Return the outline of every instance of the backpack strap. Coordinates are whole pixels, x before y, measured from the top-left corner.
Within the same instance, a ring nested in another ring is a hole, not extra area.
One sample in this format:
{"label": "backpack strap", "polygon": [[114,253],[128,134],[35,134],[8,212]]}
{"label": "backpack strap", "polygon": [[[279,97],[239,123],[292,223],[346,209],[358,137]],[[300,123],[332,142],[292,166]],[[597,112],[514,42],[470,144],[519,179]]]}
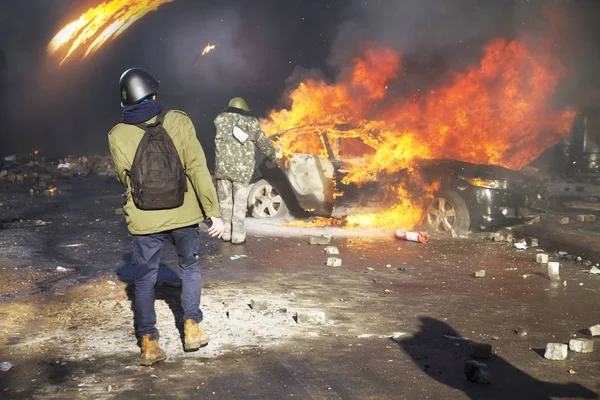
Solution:
{"label": "backpack strap", "polygon": [[167,112],[163,111],[157,115],[156,120],[154,123],[147,124],[144,122],[137,124],[135,124],[135,126],[143,130],[145,130],[149,127],[153,127],[163,123],[165,117]]}

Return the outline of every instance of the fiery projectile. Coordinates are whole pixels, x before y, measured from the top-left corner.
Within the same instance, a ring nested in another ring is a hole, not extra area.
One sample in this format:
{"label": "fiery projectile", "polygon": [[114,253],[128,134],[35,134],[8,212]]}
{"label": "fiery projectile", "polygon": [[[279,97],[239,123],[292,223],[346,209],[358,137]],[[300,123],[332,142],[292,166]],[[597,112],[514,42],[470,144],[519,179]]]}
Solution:
{"label": "fiery projectile", "polygon": [[157,9],[162,5],[174,0],[111,0],[102,3],[96,7],[88,10],[77,19],[66,24],[54,37],[48,45],[47,52],[52,55],[59,53],[64,54],[60,64],[62,64],[81,47],[87,47],[82,58],[94,53],[106,42],[115,38],[148,13]]}
{"label": "fiery projectile", "polygon": [[199,61],[201,58],[203,56],[207,54],[213,50],[216,46],[209,43],[205,46],[205,47],[200,55],[200,56],[197,57],[194,63],[195,66]]}

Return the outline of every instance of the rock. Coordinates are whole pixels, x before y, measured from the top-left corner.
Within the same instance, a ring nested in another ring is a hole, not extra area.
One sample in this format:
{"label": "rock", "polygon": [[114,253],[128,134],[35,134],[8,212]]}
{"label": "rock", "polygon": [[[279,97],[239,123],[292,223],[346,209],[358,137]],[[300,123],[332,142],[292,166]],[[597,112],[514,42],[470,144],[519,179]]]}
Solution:
{"label": "rock", "polygon": [[339,249],[335,246],[327,246],[325,250],[326,254],[329,255],[338,255],[340,254]]}
{"label": "rock", "polygon": [[299,311],[296,316],[298,324],[310,324],[317,325],[325,323],[325,313],[322,311],[305,310],[307,311]]}
{"label": "rock", "polygon": [[112,392],[112,385],[109,384],[106,389],[107,392]]}
{"label": "rock", "polygon": [[521,337],[527,336],[528,335],[528,331],[525,328],[521,327],[516,331],[516,334]]}
{"label": "rock", "polygon": [[474,273],[474,276],[477,278],[481,278],[485,277],[485,270],[479,270]]}
{"label": "rock", "polygon": [[589,353],[593,352],[593,341],[588,339],[571,339],[569,342],[569,350],[573,352],[582,353]]}
{"label": "rock", "polygon": [[250,304],[250,308],[255,311],[263,311],[268,309],[268,302],[264,300],[257,300],[251,299]]}
{"label": "rock", "polygon": [[596,325],[595,325],[587,329],[590,336],[594,337],[595,336],[600,336],[600,324]]}
{"label": "rock", "polygon": [[239,308],[232,308],[227,311],[227,313],[228,319],[233,320],[242,320],[244,319],[246,315],[245,311]]}
{"label": "rock", "polygon": [[493,241],[498,242],[502,242],[506,241],[506,236],[500,232],[497,232],[493,234]]}
{"label": "rock", "polygon": [[338,257],[329,257],[327,260],[327,266],[332,267],[338,267],[342,266],[342,259]]}
{"label": "rock", "polygon": [[537,223],[541,222],[541,218],[539,215],[530,220],[530,222],[535,223]]}
{"label": "rock", "polygon": [[527,244],[531,247],[537,247],[539,244],[539,240],[536,238],[528,238],[527,240]]}
{"label": "rock", "polygon": [[492,347],[490,344],[480,343],[470,343],[469,346],[471,357],[475,358],[486,359],[487,359],[491,358],[492,354]]}
{"label": "rock", "polygon": [[536,262],[539,263],[544,264],[548,263],[548,255],[543,253],[536,255]]}
{"label": "rock", "polygon": [[563,224],[564,225],[569,223],[569,217],[563,217],[559,219],[559,224]]}
{"label": "rock", "polygon": [[558,343],[548,343],[544,355],[545,358],[551,360],[566,360],[568,353],[568,347],[566,344]]}
{"label": "rock", "polygon": [[3,178],[4,178],[8,175],[8,171],[7,170],[4,170],[0,171],[0,179]]}
{"label": "rock", "polygon": [[552,280],[558,280],[560,277],[559,273],[560,263],[558,262],[548,262],[548,277]]}
{"label": "rock", "polygon": [[523,250],[527,249],[527,241],[524,239],[522,239],[514,243],[515,248],[522,250]]}
{"label": "rock", "polygon": [[17,183],[23,183],[25,179],[25,178],[24,174],[16,174],[15,179]]}
{"label": "rock", "polygon": [[331,242],[332,236],[328,234],[323,234],[325,235],[317,236],[310,236],[309,239],[309,243],[312,245],[327,245]]}
{"label": "rock", "polygon": [[486,384],[490,383],[489,380],[489,369],[487,365],[481,362],[473,360],[468,360],[465,364],[464,372],[467,378],[472,381],[477,383]]}
{"label": "rock", "polygon": [[588,214],[586,215],[579,215],[577,216],[577,220],[580,222],[593,222],[596,220],[596,216],[593,214]]}
{"label": "rock", "polygon": [[122,216],[124,215],[124,208],[120,207],[121,208],[116,208],[114,212],[115,212],[115,215]]}

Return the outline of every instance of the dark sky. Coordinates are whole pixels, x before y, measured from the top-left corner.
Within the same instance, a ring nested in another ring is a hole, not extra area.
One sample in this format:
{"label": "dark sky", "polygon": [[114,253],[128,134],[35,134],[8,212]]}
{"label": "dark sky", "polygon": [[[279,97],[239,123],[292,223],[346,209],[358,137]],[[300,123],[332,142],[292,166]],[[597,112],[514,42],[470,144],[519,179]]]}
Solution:
{"label": "dark sky", "polygon": [[[458,64],[462,60],[477,62],[481,46],[494,36],[513,37],[523,31],[541,29],[547,24],[541,11],[544,5],[557,4],[570,22],[569,32],[564,35],[568,48],[577,43],[577,54],[571,57],[575,73],[563,86],[567,104],[579,98],[594,98],[600,69],[598,45],[598,1],[592,0],[337,0],[176,0],[147,15],[119,37],[85,60],[74,57],[58,68],[57,59],[46,55],[46,45],[61,26],[101,0],[0,0],[0,155],[41,149],[45,154],[107,153],[107,133],[120,117],[118,78],[126,68],[137,66],[147,69],[161,80],[160,100],[168,107],[183,110],[192,118],[208,157],[212,158],[213,119],[233,96],[245,97],[256,115],[262,117],[270,109],[279,105],[283,94],[298,76],[317,72],[332,81],[356,54],[357,44],[365,40],[374,40],[400,50],[415,70],[430,68],[441,60],[446,64]],[[208,41],[218,47],[193,67],[194,61]]]}

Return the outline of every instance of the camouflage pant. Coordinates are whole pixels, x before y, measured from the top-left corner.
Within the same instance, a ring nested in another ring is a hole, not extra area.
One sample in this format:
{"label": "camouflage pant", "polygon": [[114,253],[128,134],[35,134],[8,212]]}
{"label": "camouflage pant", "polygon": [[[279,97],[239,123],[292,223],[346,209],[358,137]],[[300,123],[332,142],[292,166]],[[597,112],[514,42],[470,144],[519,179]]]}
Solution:
{"label": "camouflage pant", "polygon": [[247,207],[248,185],[243,183],[228,181],[230,180],[217,180],[217,191],[222,219],[224,224],[223,240],[235,243],[240,243],[244,241],[246,237],[244,223],[247,211]]}

